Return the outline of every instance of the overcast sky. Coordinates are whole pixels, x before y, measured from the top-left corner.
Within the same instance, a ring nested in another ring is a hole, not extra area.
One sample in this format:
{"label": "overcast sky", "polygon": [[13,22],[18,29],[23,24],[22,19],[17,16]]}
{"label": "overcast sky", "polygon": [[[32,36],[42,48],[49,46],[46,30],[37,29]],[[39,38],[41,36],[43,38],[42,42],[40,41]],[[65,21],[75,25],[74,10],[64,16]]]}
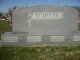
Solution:
{"label": "overcast sky", "polygon": [[28,6],[32,5],[36,5],[40,4],[38,5],[43,4],[55,5],[59,5],[63,6],[67,5],[72,6],[80,6],[80,0],[2,0],[4,1],[0,2],[0,11],[7,11],[9,7],[11,7],[15,5],[19,6],[30,5]]}

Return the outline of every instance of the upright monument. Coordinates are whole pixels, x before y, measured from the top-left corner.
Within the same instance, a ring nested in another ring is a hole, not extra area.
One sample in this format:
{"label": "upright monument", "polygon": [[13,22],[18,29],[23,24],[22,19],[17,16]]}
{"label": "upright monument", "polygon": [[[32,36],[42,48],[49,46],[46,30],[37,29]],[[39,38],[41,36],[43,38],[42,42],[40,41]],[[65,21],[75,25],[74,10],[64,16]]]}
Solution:
{"label": "upright monument", "polygon": [[8,32],[3,34],[2,36],[2,40],[4,44],[8,45],[23,44],[23,45],[25,44],[29,45],[38,44],[47,44],[51,45],[56,44],[74,44],[78,42],[80,42],[80,35],[78,31],[78,23],[77,25],[78,17],[78,10],[77,12],[74,8],[66,7],[53,6],[47,5],[35,5],[37,6],[24,7],[15,9],[15,11],[13,11],[12,18],[12,32]]}

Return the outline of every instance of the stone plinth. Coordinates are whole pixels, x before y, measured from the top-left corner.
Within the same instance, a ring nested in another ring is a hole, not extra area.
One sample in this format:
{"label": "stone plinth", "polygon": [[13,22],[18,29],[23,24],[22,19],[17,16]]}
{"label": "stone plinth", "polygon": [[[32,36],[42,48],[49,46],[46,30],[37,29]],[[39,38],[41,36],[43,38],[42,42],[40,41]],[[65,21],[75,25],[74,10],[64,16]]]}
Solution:
{"label": "stone plinth", "polygon": [[2,36],[2,40],[4,41],[2,41],[4,45],[27,45],[25,46],[32,45],[46,45],[44,44],[49,45],[53,45],[58,44],[56,45],[61,45],[64,44],[62,45],[69,44],[79,44],[80,42],[80,34],[75,35],[77,34],[69,35],[54,35],[56,36],[52,35],[36,35],[22,34],[16,34],[8,32],[3,35]]}

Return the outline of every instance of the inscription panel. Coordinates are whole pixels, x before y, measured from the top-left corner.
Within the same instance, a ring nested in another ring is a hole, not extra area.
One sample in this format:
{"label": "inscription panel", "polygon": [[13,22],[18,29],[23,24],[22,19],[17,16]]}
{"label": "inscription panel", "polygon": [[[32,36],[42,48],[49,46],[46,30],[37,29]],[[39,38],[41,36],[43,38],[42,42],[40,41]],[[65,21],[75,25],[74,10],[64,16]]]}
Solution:
{"label": "inscription panel", "polygon": [[73,36],[73,41],[80,41],[80,36]]}
{"label": "inscription panel", "polygon": [[64,36],[51,36],[51,42],[60,41],[64,41]]}
{"label": "inscription panel", "polygon": [[41,42],[41,36],[27,36],[27,42]]}
{"label": "inscription panel", "polygon": [[63,12],[35,12],[31,14],[30,13],[31,19],[43,20],[41,19],[62,19],[63,17]]}
{"label": "inscription panel", "polygon": [[7,42],[18,42],[18,38],[16,37],[4,37],[4,40],[2,41]]}

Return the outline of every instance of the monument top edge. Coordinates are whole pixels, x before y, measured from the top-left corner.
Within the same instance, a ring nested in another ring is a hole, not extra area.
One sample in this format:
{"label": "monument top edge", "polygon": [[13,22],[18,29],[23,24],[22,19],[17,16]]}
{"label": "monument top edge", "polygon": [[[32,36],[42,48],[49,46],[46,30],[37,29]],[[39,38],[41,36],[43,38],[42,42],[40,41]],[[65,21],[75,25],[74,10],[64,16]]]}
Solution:
{"label": "monument top edge", "polygon": [[22,9],[26,9],[33,8],[31,9],[36,8],[53,8],[57,9],[55,8],[62,9],[70,9],[76,11],[78,11],[74,8],[69,6],[64,6],[52,5],[32,5],[32,6],[20,7],[16,7],[18,8],[14,10],[16,11]]}

